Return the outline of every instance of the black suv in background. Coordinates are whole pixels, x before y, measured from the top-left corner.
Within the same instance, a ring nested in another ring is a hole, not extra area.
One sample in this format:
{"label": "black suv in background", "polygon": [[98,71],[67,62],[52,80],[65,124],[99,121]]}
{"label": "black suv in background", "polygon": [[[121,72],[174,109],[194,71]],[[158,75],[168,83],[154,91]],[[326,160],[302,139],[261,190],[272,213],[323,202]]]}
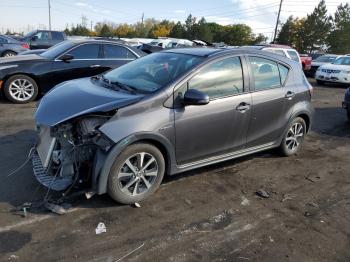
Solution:
{"label": "black suv in background", "polygon": [[46,49],[59,43],[67,39],[66,33],[58,31],[39,30],[35,30],[30,32],[23,37],[11,37],[14,38],[20,41],[28,43],[30,47],[30,49]]}

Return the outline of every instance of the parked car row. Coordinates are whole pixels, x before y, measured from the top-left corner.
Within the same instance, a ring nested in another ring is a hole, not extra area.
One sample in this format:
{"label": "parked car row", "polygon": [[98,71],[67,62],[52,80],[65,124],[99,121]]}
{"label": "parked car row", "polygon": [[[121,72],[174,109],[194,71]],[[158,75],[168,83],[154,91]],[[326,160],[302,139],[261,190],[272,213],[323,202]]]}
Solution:
{"label": "parked car row", "polygon": [[72,41],[68,40],[49,49],[43,53],[17,56],[9,58],[0,58],[0,88],[8,100],[17,103],[26,103],[33,100],[39,95],[44,94],[56,85],[62,82],[73,79],[97,75],[111,69],[116,68],[135,59],[145,55],[142,51],[129,46],[123,45],[112,41],[94,40],[80,40]]}

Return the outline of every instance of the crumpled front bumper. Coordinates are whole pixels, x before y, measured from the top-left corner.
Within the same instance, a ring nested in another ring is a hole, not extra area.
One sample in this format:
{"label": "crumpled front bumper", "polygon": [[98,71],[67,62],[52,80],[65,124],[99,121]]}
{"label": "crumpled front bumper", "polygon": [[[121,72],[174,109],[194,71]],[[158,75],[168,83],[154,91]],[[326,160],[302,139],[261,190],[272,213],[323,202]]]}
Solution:
{"label": "crumpled front bumper", "polygon": [[38,182],[46,187],[56,191],[60,191],[64,190],[69,187],[72,183],[72,179],[69,177],[60,177],[58,172],[57,171],[55,175],[49,175],[47,171],[44,167],[40,158],[38,154],[37,150],[35,150],[32,155],[32,159],[33,171],[35,176],[38,181]]}

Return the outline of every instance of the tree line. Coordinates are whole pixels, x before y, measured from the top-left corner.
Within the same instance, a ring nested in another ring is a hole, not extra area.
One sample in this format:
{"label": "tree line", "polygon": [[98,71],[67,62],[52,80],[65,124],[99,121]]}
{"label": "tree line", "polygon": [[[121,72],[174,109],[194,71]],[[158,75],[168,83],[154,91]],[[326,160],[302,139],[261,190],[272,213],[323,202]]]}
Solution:
{"label": "tree line", "polygon": [[339,5],[334,15],[328,15],[327,7],[324,0],[321,0],[310,15],[309,13],[305,18],[295,18],[291,15],[282,26],[278,33],[278,36],[276,40],[277,43],[282,44],[289,45],[295,48],[300,52],[309,54],[317,52],[325,52],[339,54],[346,54],[350,53],[350,7],[348,3]]}
{"label": "tree line", "polygon": [[190,14],[187,18],[184,23],[166,20],[158,21],[152,18],[147,19],[143,22],[138,22],[134,24],[117,24],[110,22],[99,22],[94,26],[94,30],[90,30],[81,24],[73,25],[70,28],[66,27],[65,31],[67,35],[90,36],[114,37],[125,38],[123,37],[131,38],[135,37],[142,38],[172,37],[177,38],[181,38],[193,40],[195,39],[202,40],[209,42],[223,42],[229,45],[251,45],[264,42],[268,39],[263,34],[254,35],[252,28],[244,24],[222,25],[212,22],[207,22],[204,18],[198,19]]}

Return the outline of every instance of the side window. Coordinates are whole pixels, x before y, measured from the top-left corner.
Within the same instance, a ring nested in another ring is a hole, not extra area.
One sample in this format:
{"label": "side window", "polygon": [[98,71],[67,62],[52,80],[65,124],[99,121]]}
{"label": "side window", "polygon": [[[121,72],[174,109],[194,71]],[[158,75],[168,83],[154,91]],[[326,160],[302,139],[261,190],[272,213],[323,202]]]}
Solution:
{"label": "side window", "polygon": [[251,69],[253,75],[255,87],[256,92],[257,91],[272,88],[281,86],[280,80],[280,76],[278,67],[277,63],[271,60],[258,57],[249,57],[249,65]]}
{"label": "side window", "polygon": [[115,45],[105,44],[104,47],[104,58],[109,59],[127,59],[136,58],[134,54],[128,50],[128,49],[121,46]]}
{"label": "side window", "polygon": [[76,47],[68,53],[74,56],[74,59],[94,59],[98,58],[99,50],[99,44],[87,44]]}
{"label": "side window", "polygon": [[62,41],[64,40],[63,34],[58,32],[51,32],[52,38],[53,40],[57,40]]}
{"label": "side window", "polygon": [[4,44],[2,43],[7,43],[9,42],[5,39],[1,37],[0,38],[0,43]]}
{"label": "side window", "polygon": [[44,41],[49,40],[49,33],[44,31],[40,31],[42,32],[38,32],[38,33],[34,35],[37,36],[38,40],[40,41]]}
{"label": "side window", "polygon": [[288,75],[289,70],[286,66],[279,64],[278,65],[280,74],[281,82],[282,86],[284,84]]}
{"label": "side window", "polygon": [[293,60],[297,62],[301,62],[299,60],[299,58],[298,54],[294,51],[288,50],[287,52],[291,58]]}
{"label": "side window", "polygon": [[238,94],[243,92],[243,73],[240,58],[236,57],[228,58],[211,64],[206,66],[196,75],[189,81],[189,88],[199,90],[209,95],[210,98],[215,98],[228,96]]}

